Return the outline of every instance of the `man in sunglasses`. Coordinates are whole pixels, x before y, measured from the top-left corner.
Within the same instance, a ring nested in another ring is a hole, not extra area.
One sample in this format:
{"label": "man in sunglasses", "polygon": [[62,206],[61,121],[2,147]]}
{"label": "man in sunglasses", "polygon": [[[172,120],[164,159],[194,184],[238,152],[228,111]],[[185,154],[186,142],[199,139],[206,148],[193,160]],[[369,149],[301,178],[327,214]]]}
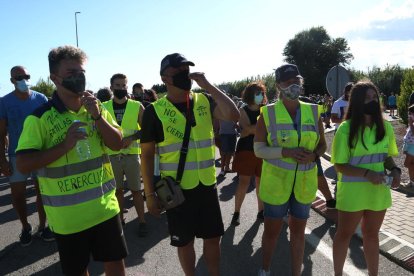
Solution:
{"label": "man in sunglasses", "polygon": [[[27,174],[19,172],[16,167],[16,159],[15,150],[22,131],[25,118],[41,105],[47,101],[46,96],[38,92],[29,89],[29,82],[30,76],[26,68],[22,66],[14,66],[10,71],[11,76],[10,80],[16,88],[13,91],[2,98],[0,104],[0,168],[2,173],[9,178],[11,188],[12,202],[15,209],[22,224],[22,231],[20,235],[20,242],[22,246],[28,246],[32,241],[32,228],[27,219],[26,192],[27,179],[30,177],[34,183],[37,193],[36,202],[39,219],[39,226],[37,234],[45,241],[54,241],[53,233],[46,226],[46,218],[41,198],[38,191],[38,183],[34,172]],[[9,140],[8,155],[8,161],[6,158],[4,141],[8,133]]]}

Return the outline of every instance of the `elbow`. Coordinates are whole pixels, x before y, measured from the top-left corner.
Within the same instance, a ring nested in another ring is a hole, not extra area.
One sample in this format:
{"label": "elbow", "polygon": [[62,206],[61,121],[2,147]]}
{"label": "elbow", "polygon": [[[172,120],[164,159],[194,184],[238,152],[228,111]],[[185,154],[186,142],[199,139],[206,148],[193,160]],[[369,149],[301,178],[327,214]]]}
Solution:
{"label": "elbow", "polygon": [[27,163],[22,157],[18,155],[16,158],[16,167],[19,172],[23,174],[29,174],[31,171]]}

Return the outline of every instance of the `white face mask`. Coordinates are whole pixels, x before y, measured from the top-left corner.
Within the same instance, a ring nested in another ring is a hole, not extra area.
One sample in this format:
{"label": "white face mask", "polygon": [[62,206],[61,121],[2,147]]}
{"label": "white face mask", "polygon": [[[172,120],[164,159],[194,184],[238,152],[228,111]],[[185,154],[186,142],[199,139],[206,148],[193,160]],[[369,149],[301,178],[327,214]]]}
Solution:
{"label": "white face mask", "polygon": [[24,80],[16,81],[16,87],[19,92],[24,93],[30,92],[29,91],[29,82],[27,80],[23,79]]}
{"label": "white face mask", "polygon": [[286,88],[280,88],[282,93],[283,93],[284,97],[285,97],[290,100],[297,100],[302,90],[302,88],[300,85],[296,84],[292,84]]}

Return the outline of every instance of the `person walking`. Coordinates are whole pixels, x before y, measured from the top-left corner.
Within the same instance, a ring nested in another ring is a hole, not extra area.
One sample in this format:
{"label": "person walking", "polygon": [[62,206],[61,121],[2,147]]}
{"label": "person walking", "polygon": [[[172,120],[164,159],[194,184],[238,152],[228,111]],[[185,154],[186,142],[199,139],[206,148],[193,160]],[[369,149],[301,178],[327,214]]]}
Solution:
{"label": "person walking", "polygon": [[263,159],[259,196],[264,204],[264,230],[262,240],[263,262],[258,275],[270,275],[270,265],[274,249],[283,224],[283,218],[288,215],[288,224],[290,232],[290,242],[292,275],[300,275],[304,252],[305,240],[305,229],[310,210],[311,204],[316,197],[318,185],[316,159],[324,153],[326,149],[323,124],[316,104],[310,104],[299,101],[299,95],[303,89],[303,80],[296,65],[292,64],[285,64],[276,69],[276,85],[280,99],[274,104],[268,105],[262,108],[262,113],[257,122],[254,147],[256,156]]}
{"label": "person walking", "polygon": [[[22,66],[14,66],[10,72],[10,80],[13,84],[15,88],[13,91],[1,98],[0,103],[0,165],[1,173],[9,178],[13,207],[16,211],[22,226],[22,230],[19,238],[21,246],[27,246],[31,244],[32,240],[32,227],[28,221],[26,198],[26,187],[30,177],[35,187],[36,193],[36,204],[39,220],[39,226],[36,234],[45,241],[54,241],[53,235],[46,223],[46,217],[41,197],[40,196],[36,172],[32,171],[27,173],[23,173],[18,170],[16,166],[16,156],[15,152],[23,127],[25,119],[36,109],[43,104],[47,102],[46,96],[29,88],[30,75],[27,69]],[[6,143],[7,137],[9,137],[8,156],[8,161],[6,158]]]}
{"label": "person walking", "polygon": [[[343,268],[350,240],[359,222],[362,221],[361,225],[364,253],[369,275],[378,275],[379,249],[379,239],[378,234],[386,212],[387,208],[391,207],[391,196],[390,187],[397,188],[400,183],[401,169],[396,166],[391,156],[397,156],[398,152],[394,132],[391,124],[383,120],[377,87],[370,81],[360,81],[352,87],[348,110],[345,116],[345,120],[339,127],[333,141],[331,161],[338,173],[338,188],[336,198],[337,202],[338,216],[337,230],[333,241],[333,258],[335,275],[342,275]],[[385,170],[390,171],[389,175],[384,174]]]}
{"label": "person walking", "polygon": [[262,167],[262,159],[255,156],[253,146],[257,120],[260,114],[260,108],[267,103],[266,88],[264,84],[260,82],[252,82],[246,86],[242,93],[242,100],[247,104],[239,109],[240,115],[239,124],[241,128],[241,134],[237,144],[236,152],[233,164],[233,171],[239,174],[239,180],[235,194],[235,210],[231,222],[232,226],[238,226],[240,223],[240,210],[252,177],[255,177],[256,191],[258,208],[257,219],[261,221],[264,221],[263,210],[263,203],[259,198],[258,194]]}
{"label": "person walking", "polygon": [[57,87],[51,100],[37,109],[27,118],[16,150],[17,168],[23,173],[38,170],[40,191],[51,230],[55,233],[62,271],[66,275],[88,275],[87,267],[91,256],[96,260],[104,263],[104,270],[107,275],[125,275],[124,259],[128,253],[119,215],[119,207],[115,194],[115,183],[112,169],[105,146],[113,150],[120,150],[122,145],[121,134],[119,127],[108,112],[93,95],[85,91],[85,69],[86,55],[81,49],[71,46],[61,46],[50,51],[48,55],[50,78]]}
{"label": "person walking", "polygon": [[[139,224],[138,233],[138,237],[145,237],[148,231],[144,215],[144,201],[141,192],[141,184],[140,161],[139,155],[141,152],[139,142],[142,119],[144,108],[140,102],[127,98],[127,77],[123,74],[119,73],[113,75],[110,80],[110,88],[113,92],[114,98],[102,104],[121,127],[123,136],[122,143],[122,151],[114,151],[108,150],[108,152],[117,184],[116,195],[120,206],[120,210],[124,210],[124,175],[125,175],[127,185],[132,195],[133,201],[138,217]],[[122,225],[125,225],[124,212],[120,213]]]}
{"label": "person walking", "polygon": [[[216,181],[213,134],[213,118],[231,121],[238,121],[239,113],[233,101],[209,82],[203,73],[195,72],[190,74],[189,65],[194,66],[193,62],[189,61],[181,54],[175,53],[165,56],[161,62],[160,76],[167,88],[167,95],[148,106],[144,113],[142,129],[141,145],[142,149],[142,172],[145,190],[147,208],[152,215],[159,216],[161,210],[159,201],[155,194],[153,182],[154,164],[154,156],[156,148],[159,154],[159,167],[162,177],[171,177],[176,179],[180,153],[187,121],[191,127],[185,166],[180,184],[185,200],[183,204],[177,207],[166,211],[171,242],[171,246],[177,247],[178,258],[185,275],[195,275],[195,260],[194,241],[195,237],[203,239],[203,253],[209,275],[219,275],[220,251],[220,237],[224,234],[224,229],[216,187]],[[198,93],[190,92],[193,80],[204,90],[209,93]]]}

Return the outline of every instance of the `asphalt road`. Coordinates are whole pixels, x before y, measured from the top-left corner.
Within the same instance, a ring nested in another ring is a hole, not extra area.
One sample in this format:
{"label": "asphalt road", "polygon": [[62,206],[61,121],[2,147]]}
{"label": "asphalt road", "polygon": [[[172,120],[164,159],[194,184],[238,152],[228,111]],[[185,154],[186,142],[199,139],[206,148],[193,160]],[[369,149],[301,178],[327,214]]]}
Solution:
{"label": "asphalt road", "polygon": [[[250,189],[247,195],[241,211],[241,225],[237,227],[229,226],[234,206],[234,194],[237,182],[234,174],[228,174],[224,180],[218,186],[218,190],[225,227],[225,233],[222,239],[221,275],[256,275],[261,263],[261,238],[264,225],[256,221],[257,208],[254,190]],[[4,179],[0,179],[0,275],[61,275],[57,245],[53,242],[48,244],[36,238],[29,247],[23,248],[18,244],[18,236],[20,232],[20,224],[12,207],[9,186]],[[128,275],[183,275],[175,249],[170,247],[165,215],[158,219],[147,214],[148,225],[150,232],[146,238],[139,238],[137,234],[138,226],[135,209],[131,208],[126,215],[127,223],[124,230],[130,253],[125,261]],[[307,228],[305,255],[303,269],[303,275],[333,275],[332,254],[332,238],[335,232],[335,226],[316,213],[312,211]],[[271,271],[273,275],[290,275],[290,263],[288,239],[288,231],[285,226],[281,234],[274,254]],[[367,275],[366,265],[363,257],[362,244],[359,239],[354,238],[351,243],[344,270],[346,276]],[[380,275],[413,275],[381,255],[380,260]],[[202,241],[197,240],[195,244],[197,257],[196,262],[197,275],[207,275],[205,264],[202,257]],[[34,227],[37,223],[37,216],[35,210],[33,185],[29,185],[28,194],[29,219]],[[90,275],[103,275],[103,265],[92,261],[89,267]],[[127,204],[131,207],[132,197],[127,192],[126,196]]]}

